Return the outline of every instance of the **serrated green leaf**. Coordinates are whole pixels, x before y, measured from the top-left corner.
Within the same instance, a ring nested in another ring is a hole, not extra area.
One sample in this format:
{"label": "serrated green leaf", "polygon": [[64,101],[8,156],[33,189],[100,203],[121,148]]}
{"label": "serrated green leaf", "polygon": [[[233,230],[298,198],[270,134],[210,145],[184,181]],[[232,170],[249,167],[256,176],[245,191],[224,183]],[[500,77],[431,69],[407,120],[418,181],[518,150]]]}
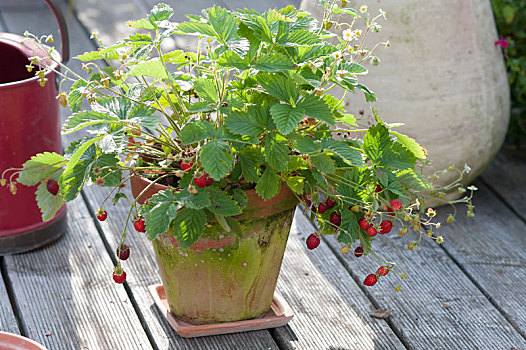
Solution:
{"label": "serrated green leaf", "polygon": [[96,103],[91,106],[94,111],[105,113],[109,115],[144,128],[155,129],[158,125],[160,121],[159,116],[155,115],[156,111],[154,108],[143,104],[133,102],[126,98],[118,96],[114,97],[107,97],[98,99]]}
{"label": "serrated green leaf", "polygon": [[192,194],[186,189],[176,195],[177,201],[183,206],[187,207],[191,209],[202,209],[207,207],[211,205],[210,197],[210,193],[206,191],[200,191],[196,194]]}
{"label": "serrated green leaf", "polygon": [[158,58],[147,61],[141,62],[134,66],[127,74],[127,76],[146,76],[164,79],[169,79],[166,69],[164,65]]}
{"label": "serrated green leaf", "polygon": [[105,113],[93,111],[82,111],[74,114],[68,118],[65,122],[63,126],[63,130],[64,134],[69,134],[73,132],[77,131],[89,126],[99,125],[106,126],[109,130],[109,125],[114,124],[119,124],[120,122],[119,118],[114,116],[109,115]]}
{"label": "serrated green leaf", "polygon": [[225,220],[231,230],[231,232],[234,232],[239,238],[243,237],[244,233],[244,231],[239,221],[232,217],[225,217]]}
{"label": "serrated green leaf", "polygon": [[286,170],[281,172],[283,175],[287,175],[296,171],[306,169],[308,168],[308,164],[306,160],[301,156],[294,156],[293,154]]}
{"label": "serrated green leaf", "polygon": [[233,133],[238,135],[257,136],[261,134],[264,130],[256,115],[255,114],[253,109],[249,109],[249,111],[245,112],[235,111],[231,112],[225,120],[225,124],[229,131]]}
{"label": "serrated green leaf", "polygon": [[241,208],[244,208],[246,205],[248,201],[248,197],[246,193],[242,189],[238,188],[234,188],[230,190],[231,195],[232,193],[232,198],[236,201]]}
{"label": "serrated green leaf", "polygon": [[27,161],[23,165],[22,171],[19,174],[17,181],[22,184],[28,186],[33,186],[55,174],[66,162],[65,158],[60,154],[48,152],[40,153],[33,156]]}
{"label": "serrated green leaf", "polygon": [[233,165],[233,157],[230,145],[226,142],[214,139],[206,143],[201,149],[200,156],[204,169],[214,180],[219,180],[226,176]]}
{"label": "serrated green leaf", "polygon": [[368,132],[364,138],[364,150],[367,156],[378,166],[397,169],[400,170],[413,168],[416,162],[416,158],[413,153],[402,144],[395,142],[390,137],[388,129],[382,124],[378,124],[370,127]]}
{"label": "serrated green leaf", "polygon": [[423,160],[427,158],[426,155],[426,151],[424,147],[423,147],[415,140],[406,135],[401,134],[397,132],[393,131],[390,130],[389,133],[397,137],[398,140],[408,149],[413,153],[416,158],[421,159]]}
{"label": "serrated green leaf", "polygon": [[413,189],[419,191],[425,191],[430,190],[434,187],[429,182],[425,176],[418,174],[412,169],[408,169],[399,171],[396,175],[400,183],[407,188]]}
{"label": "serrated green leaf", "polygon": [[276,104],[272,106],[270,110],[272,118],[277,127],[282,134],[286,135],[290,133],[295,130],[299,123],[303,118],[305,114],[303,109],[297,108],[287,104]]}
{"label": "serrated green leaf", "polygon": [[320,147],[319,145],[315,143],[313,139],[309,137],[297,134],[293,134],[292,140],[294,144],[294,146],[299,153],[314,153],[318,151],[319,151]]}
{"label": "serrated green leaf", "polygon": [[143,18],[144,19],[141,19],[133,21],[127,21],[126,24],[131,28],[148,29],[152,30],[155,29],[155,25],[154,27],[147,19]]}
{"label": "serrated green leaf", "polygon": [[358,150],[352,148],[344,142],[332,139],[333,138],[323,139],[321,146],[325,149],[330,151],[336,154],[342,158],[346,163],[359,166],[363,165],[362,153]]}
{"label": "serrated green leaf", "polygon": [[122,170],[117,167],[117,163],[121,160],[114,154],[102,154],[92,163],[92,170],[90,174],[91,180],[94,182],[99,178],[104,181],[103,186],[114,187],[120,184],[122,177]]}
{"label": "serrated green leaf", "polygon": [[175,235],[182,249],[186,249],[193,245],[199,238],[203,234],[206,222],[206,214],[201,210],[196,210],[188,208],[182,208],[177,214],[173,222],[172,227]]}
{"label": "serrated green leaf", "polygon": [[169,5],[162,3],[155,5],[148,15],[148,19],[150,23],[157,27],[157,22],[170,19],[174,12],[172,8]]}
{"label": "serrated green leaf", "polygon": [[203,141],[207,139],[215,138],[217,135],[216,131],[213,125],[206,121],[198,120],[197,122],[191,123],[185,125],[178,136],[179,140],[183,142],[183,144],[191,144],[197,142]]}
{"label": "serrated green leaf", "polygon": [[217,191],[213,191],[210,196],[211,200],[211,205],[208,209],[215,214],[223,216],[230,216],[239,215],[242,211],[241,207],[237,203],[232,197],[227,194],[223,192]]}
{"label": "serrated green leaf", "polygon": [[334,5],[332,9],[334,14],[347,14],[357,18],[361,18],[360,17],[359,13],[355,10],[351,8],[341,8],[337,6],[339,5]]}
{"label": "serrated green leaf", "polygon": [[284,55],[280,53],[273,53],[260,57],[253,66],[255,69],[266,72],[277,72],[285,70],[289,70],[293,68],[294,63],[291,59]]}
{"label": "serrated green leaf", "polygon": [[319,58],[326,57],[339,50],[336,46],[325,42],[321,44],[313,46],[306,46],[298,47],[296,55],[292,58],[298,63],[303,63],[309,61],[313,61]]}
{"label": "serrated green leaf", "polygon": [[343,70],[353,74],[367,74],[368,70],[366,68],[359,64],[354,62],[347,62],[342,65]]}
{"label": "serrated green leaf", "polygon": [[330,125],[334,125],[335,119],[330,107],[329,107],[325,101],[313,95],[307,95],[298,103],[297,108],[301,108],[307,116],[324,122]]}
{"label": "serrated green leaf", "polygon": [[257,150],[253,148],[248,148],[244,147],[239,153],[239,160],[241,164],[242,173],[244,178],[247,182],[253,183],[257,183],[259,179],[260,166],[263,161],[261,153]]}
{"label": "serrated green leaf", "polygon": [[243,71],[249,68],[249,64],[247,59],[245,58],[240,57],[238,54],[233,51],[225,51],[219,58],[217,62],[219,66],[223,67],[232,68],[236,68]]}
{"label": "serrated green leaf", "polygon": [[55,195],[51,194],[47,189],[47,184],[43,181],[37,188],[36,192],[35,192],[37,204],[41,211],[43,221],[48,221],[53,219],[58,211],[62,208],[65,203],[63,196],[59,194]]}
{"label": "serrated green leaf", "polygon": [[329,174],[333,174],[335,171],[335,167],[334,160],[331,159],[328,155],[324,154],[317,154],[319,155],[311,156],[311,160],[316,169],[317,169],[321,172]]}
{"label": "serrated green leaf", "polygon": [[242,22],[248,26],[253,32],[256,38],[263,42],[273,43],[272,34],[266,20],[259,15],[253,15],[251,16],[247,16],[246,18],[242,18]]}
{"label": "serrated green leaf", "polygon": [[364,94],[366,99],[366,102],[376,102],[376,95],[369,89],[365,86],[361,84],[357,84],[356,87],[362,91],[363,91]]}
{"label": "serrated green leaf", "polygon": [[116,193],[114,197],[113,196],[112,201],[113,205],[116,205],[121,198],[127,199],[127,198],[126,194],[122,193],[123,192],[119,192],[117,193]]}
{"label": "serrated green leaf", "polygon": [[199,97],[209,102],[213,103],[217,103],[219,98],[217,90],[214,81],[210,79],[202,78],[197,78],[194,82],[194,90],[198,93]]}
{"label": "serrated green leaf", "polygon": [[268,135],[266,142],[264,152],[265,158],[270,166],[277,171],[281,171],[286,169],[290,160],[289,149],[287,145],[287,139],[280,135],[273,132]]}
{"label": "serrated green leaf", "polygon": [[269,168],[267,168],[261,177],[256,186],[256,191],[259,196],[266,201],[271,198],[279,194],[281,187],[281,178],[273,171]]}
{"label": "serrated green leaf", "polygon": [[[141,214],[144,218],[147,232],[150,240],[154,240],[158,236],[167,232],[172,221],[176,217],[177,212],[180,207],[177,202],[177,198],[174,196],[173,191],[168,189],[168,190],[159,191],[149,199],[148,204],[141,207]],[[186,210],[192,210],[191,208]]]}
{"label": "serrated green leaf", "polygon": [[208,102],[204,101],[199,101],[201,102],[196,102],[191,105],[188,109],[189,114],[190,113],[197,113],[204,112],[208,113],[213,111],[216,109],[216,105],[213,103]]}
{"label": "serrated green leaf", "polygon": [[288,187],[295,193],[299,195],[303,195],[304,189],[304,177],[294,176],[292,177],[287,177],[286,176],[285,181]]}
{"label": "serrated green leaf", "polygon": [[237,22],[235,15],[225,9],[220,7],[215,6],[207,10],[208,18],[210,24],[216,33],[216,37],[218,38],[218,41],[224,45],[227,45],[229,40],[233,38],[238,29]]}
{"label": "serrated green leaf", "polygon": [[344,123],[350,126],[357,126],[356,119],[354,115],[352,114],[337,114],[335,121],[339,123]]}
{"label": "serrated green leaf", "polygon": [[60,184],[62,189],[62,193],[66,201],[73,200],[77,196],[90,173],[92,164],[96,157],[96,151],[94,143],[103,138],[101,137],[97,137],[92,139],[88,139],[79,146],[69,160],[63,172]]}
{"label": "serrated green leaf", "polygon": [[352,212],[348,210],[343,210],[341,214],[341,220],[340,231],[337,238],[338,242],[346,244],[352,244],[359,239],[360,233],[360,229],[356,215]]}
{"label": "serrated green leaf", "polygon": [[197,35],[211,37],[215,36],[215,32],[213,28],[210,24],[199,22],[184,22],[177,25],[177,30],[181,32],[181,34]]}
{"label": "serrated green leaf", "polygon": [[69,91],[69,93],[67,96],[67,100],[68,106],[73,113],[80,111],[80,110],[82,106],[82,95],[81,90],[85,87],[87,86],[87,82],[83,80],[77,80],[72,86]]}
{"label": "serrated green leaf", "polygon": [[287,36],[286,41],[286,46],[295,46],[312,45],[320,43],[321,41],[320,37],[317,34],[304,29],[294,31]]}
{"label": "serrated green leaf", "polygon": [[388,130],[384,125],[380,124],[370,126],[368,131],[364,138],[364,143],[363,148],[366,154],[372,161],[376,163],[380,162],[382,157],[384,153],[389,151],[391,143]]}
{"label": "serrated green leaf", "polygon": [[261,73],[256,76],[257,82],[272,96],[277,98],[283,101],[288,102],[292,105],[295,104],[299,96],[299,91],[294,81],[290,80],[283,76],[278,74],[265,73]]}

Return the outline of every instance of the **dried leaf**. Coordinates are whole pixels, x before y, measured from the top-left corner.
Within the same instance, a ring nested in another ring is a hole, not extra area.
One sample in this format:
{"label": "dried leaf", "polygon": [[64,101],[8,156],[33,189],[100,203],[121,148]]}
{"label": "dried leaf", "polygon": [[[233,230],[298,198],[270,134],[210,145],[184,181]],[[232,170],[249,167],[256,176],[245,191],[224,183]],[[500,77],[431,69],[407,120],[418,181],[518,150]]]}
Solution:
{"label": "dried leaf", "polygon": [[50,330],[44,335],[47,337],[51,336],[52,335],[52,331]]}
{"label": "dried leaf", "polygon": [[450,308],[451,306],[451,304],[444,302],[442,304],[444,308]]}
{"label": "dried leaf", "polygon": [[380,308],[369,314],[372,317],[380,319],[384,319],[388,318],[392,311],[393,310],[391,310],[384,308]]}

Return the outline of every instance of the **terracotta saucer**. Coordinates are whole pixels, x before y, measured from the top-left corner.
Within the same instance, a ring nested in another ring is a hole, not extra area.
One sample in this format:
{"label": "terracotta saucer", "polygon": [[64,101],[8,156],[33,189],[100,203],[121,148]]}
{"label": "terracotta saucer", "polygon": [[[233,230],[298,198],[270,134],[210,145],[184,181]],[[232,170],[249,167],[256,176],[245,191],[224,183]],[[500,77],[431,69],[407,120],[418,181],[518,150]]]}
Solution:
{"label": "terracotta saucer", "polygon": [[22,336],[10,333],[2,332],[0,330],[0,349],[5,350],[48,350],[40,344],[39,344],[32,340]]}
{"label": "terracotta saucer", "polygon": [[149,286],[150,292],[161,312],[175,331],[181,336],[187,338],[224,334],[251,331],[284,326],[292,319],[294,315],[292,310],[282,297],[275,293],[271,309],[265,314],[255,319],[240,321],[210,324],[200,325],[195,325],[187,323],[177,318],[170,312],[164,288],[162,284]]}

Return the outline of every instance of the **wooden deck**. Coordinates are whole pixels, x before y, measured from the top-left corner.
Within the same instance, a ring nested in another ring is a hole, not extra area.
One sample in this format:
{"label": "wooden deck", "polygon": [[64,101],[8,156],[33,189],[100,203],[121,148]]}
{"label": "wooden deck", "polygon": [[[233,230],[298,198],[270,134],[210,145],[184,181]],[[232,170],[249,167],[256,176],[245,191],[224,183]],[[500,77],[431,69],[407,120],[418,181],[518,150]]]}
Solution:
{"label": "wooden deck", "polygon": [[[113,283],[111,274],[126,208],[119,205],[111,209],[109,219],[101,223],[93,217],[106,192],[94,186],[85,189],[82,196],[68,205],[69,231],[57,242],[37,251],[20,255],[0,257],[0,330],[22,334],[41,343],[51,349],[299,349],[326,350],[399,349],[526,349],[526,159],[518,156],[519,152],[502,152],[476,182],[480,189],[476,196],[476,218],[468,220],[461,212],[456,222],[442,230],[447,239],[442,247],[425,241],[416,252],[396,253],[410,241],[409,237],[385,236],[375,244],[387,258],[404,263],[410,273],[401,293],[394,292],[396,278],[389,278],[373,288],[366,288],[361,283],[365,275],[378,268],[372,258],[357,260],[350,254],[343,256],[338,253],[339,245],[332,239],[324,239],[319,248],[311,252],[305,249],[304,240],[314,229],[298,210],[295,218],[277,289],[294,309],[295,317],[286,327],[269,330],[185,340],[173,332],[154,304],[147,287],[160,281],[151,244],[141,235],[129,235],[132,257],[126,264],[128,279],[124,286]],[[128,32],[123,20],[139,17],[150,8],[155,0],[75,0],[75,10],[69,11],[66,1],[62,0],[69,24],[73,55],[93,49],[89,36],[92,31],[98,32],[105,42],[111,42]],[[46,7],[0,7],[0,30],[17,33],[27,30],[38,34],[56,33],[54,21]],[[299,5],[299,1],[271,0],[264,1],[216,0],[216,4],[229,7],[247,6],[260,9],[289,4]],[[179,19],[183,13],[195,12],[212,4],[212,0],[171,0]],[[372,318],[369,314],[377,308],[392,309],[392,315],[386,320]],[[71,67],[79,70],[79,63],[71,62]],[[174,42],[173,45],[184,46],[189,42]]]}

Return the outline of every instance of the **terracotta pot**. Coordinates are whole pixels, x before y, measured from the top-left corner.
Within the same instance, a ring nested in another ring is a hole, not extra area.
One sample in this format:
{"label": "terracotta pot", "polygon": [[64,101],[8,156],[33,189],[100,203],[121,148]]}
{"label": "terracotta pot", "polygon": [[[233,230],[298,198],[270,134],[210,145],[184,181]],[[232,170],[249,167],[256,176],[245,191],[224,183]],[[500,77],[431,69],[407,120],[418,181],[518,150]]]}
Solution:
{"label": "terracotta pot", "polygon": [[48,350],[43,346],[32,340],[22,336],[10,333],[2,332],[0,330],[0,349],[5,350]]}
{"label": "terracotta pot", "polygon": [[[387,12],[387,21],[379,20],[384,30],[368,35],[368,47],[372,48],[374,43],[389,40],[392,46],[388,48],[380,47],[374,52],[381,60],[379,67],[372,67],[368,62],[365,66],[371,71],[361,81],[377,94],[378,100],[375,104],[383,118],[389,122],[401,122],[406,124],[399,130],[414,138],[428,149],[433,168],[440,170],[452,165],[462,169],[467,162],[473,170],[465,182],[471,181],[488,165],[502,145],[508,124],[510,103],[508,82],[501,49],[494,45],[497,33],[489,0],[458,0],[432,1],[406,0],[390,1],[372,0],[366,2],[371,14],[375,16],[380,8]],[[356,115],[360,109],[369,110],[362,93],[357,93],[346,100],[347,110]],[[318,0],[303,0],[301,7],[320,18],[322,13]],[[439,178],[437,183],[443,185],[450,182],[456,175],[450,174]],[[364,2],[350,0],[348,7],[359,8]],[[336,96],[342,96],[335,89]],[[341,36],[342,29],[336,31]]]}
{"label": "terracotta pot", "polygon": [[[248,201],[245,211],[238,217],[243,231],[243,237],[227,232],[217,223],[209,223],[202,238],[188,249],[181,249],[174,236],[168,232],[156,239],[153,243],[162,278],[171,312],[177,317],[189,323],[197,324],[227,322],[254,318],[268,311],[270,308],[297,201],[292,192],[283,184],[280,193],[266,202],[256,194],[255,190],[247,190]],[[131,181],[132,194],[136,197],[151,182],[139,176],[132,176]],[[168,188],[155,183],[138,201],[142,203],[158,191]]]}

